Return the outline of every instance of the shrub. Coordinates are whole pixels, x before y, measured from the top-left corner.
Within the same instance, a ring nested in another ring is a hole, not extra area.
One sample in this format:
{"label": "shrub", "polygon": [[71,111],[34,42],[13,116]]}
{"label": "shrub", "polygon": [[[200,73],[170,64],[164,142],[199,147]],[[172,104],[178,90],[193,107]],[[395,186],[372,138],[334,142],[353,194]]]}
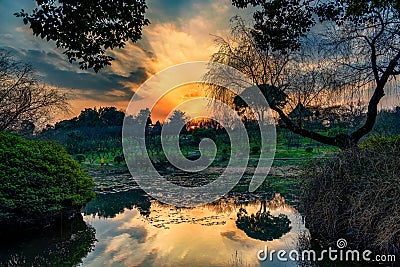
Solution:
{"label": "shrub", "polygon": [[258,146],[253,146],[251,149],[252,154],[259,154],[260,152],[260,147]]}
{"label": "shrub", "polygon": [[394,135],[387,137],[383,137],[375,136],[368,139],[362,143],[360,145],[361,148],[367,148],[380,149],[392,146],[399,146],[400,144],[400,135]]}
{"label": "shrub", "polygon": [[400,139],[398,135],[390,138],[379,138],[375,137],[366,141],[357,148],[341,151],[335,158],[323,161],[313,162],[306,170],[306,175],[302,178],[300,198],[301,208],[307,218],[306,223],[313,236],[325,241],[326,244],[334,242],[339,238],[346,238],[353,248],[368,249],[378,252],[384,252],[399,253],[400,243],[400,178],[399,174],[400,166]]}
{"label": "shrub", "polygon": [[115,155],[114,162],[114,163],[121,164],[124,160],[124,158],[122,156],[118,155],[116,157]]}
{"label": "shrub", "polygon": [[193,139],[196,145],[200,143],[200,141],[204,138],[209,138],[213,140],[215,140],[216,136],[216,131],[213,129],[202,128],[198,128],[194,130],[192,134]]}
{"label": "shrub", "polygon": [[224,147],[221,152],[222,152],[221,160],[223,161],[227,161],[229,158],[229,154],[227,153],[229,153],[226,147]]}
{"label": "shrub", "polygon": [[81,154],[77,154],[76,156],[75,154],[75,160],[76,160],[80,163],[84,162],[86,158],[85,159],[85,155]]}
{"label": "shrub", "polygon": [[72,159],[60,145],[52,142],[40,142],[27,140],[17,136],[2,132],[0,134],[0,223],[7,224],[48,224],[57,216],[79,209],[90,200],[94,198],[94,193],[91,188],[93,187],[93,180],[82,170],[77,162]]}

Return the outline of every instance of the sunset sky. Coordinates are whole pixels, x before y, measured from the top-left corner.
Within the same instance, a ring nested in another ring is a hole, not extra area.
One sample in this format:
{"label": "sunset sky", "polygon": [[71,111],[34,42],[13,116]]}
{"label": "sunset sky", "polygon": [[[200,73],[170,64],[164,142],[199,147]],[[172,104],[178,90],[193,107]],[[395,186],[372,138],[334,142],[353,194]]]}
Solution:
{"label": "sunset sky", "polygon": [[[21,19],[16,18],[13,13],[22,10],[29,11],[34,8],[34,0],[9,1],[0,0],[0,11],[2,15],[0,19],[0,48],[10,51],[16,58],[31,64],[47,85],[54,86],[67,91],[71,94],[71,103],[72,113],[63,117],[74,117],[85,107],[116,106],[124,111],[135,90],[148,78],[165,68],[178,64],[193,61],[208,61],[211,55],[216,49],[214,42],[215,35],[220,36],[226,36],[229,32],[229,19],[237,14],[250,18],[252,13],[248,10],[239,10],[233,7],[230,0],[196,0],[149,0],[146,16],[152,24],[144,28],[142,40],[135,44],[129,43],[124,49],[112,51],[112,54],[116,59],[111,66],[97,73],[80,70],[76,64],[70,64],[62,53],[62,50],[56,48],[54,44],[33,36],[28,26],[24,26]],[[174,106],[179,98],[184,98],[194,93],[186,90],[186,94],[175,97]],[[176,91],[182,93],[182,89]]]}
{"label": "sunset sky", "polygon": [[[114,106],[125,111],[135,91],[149,78],[163,69],[182,63],[196,61],[208,61],[217,48],[214,42],[215,36],[227,37],[229,33],[230,18],[238,15],[250,21],[252,17],[251,9],[240,10],[232,6],[231,0],[149,0],[146,16],[152,23],[143,29],[143,38],[135,44],[129,42],[124,49],[111,51],[111,55],[116,58],[111,67],[107,67],[96,74],[93,70],[86,71],[80,70],[78,64],[70,64],[60,49],[56,49],[54,42],[48,42],[32,35],[29,26],[25,26],[21,19],[17,18],[12,14],[21,10],[30,11],[35,7],[35,0],[22,0],[16,1],[0,0],[0,48],[11,52],[17,59],[31,64],[47,85],[56,87],[69,93],[72,112],[58,117],[57,119],[70,118],[77,115],[86,107]],[[198,86],[187,86],[183,89],[177,90],[158,105],[159,111],[151,113],[153,119],[163,119],[173,107],[189,98],[201,95]],[[380,107],[390,107],[398,104],[399,96],[384,98],[381,102]]]}

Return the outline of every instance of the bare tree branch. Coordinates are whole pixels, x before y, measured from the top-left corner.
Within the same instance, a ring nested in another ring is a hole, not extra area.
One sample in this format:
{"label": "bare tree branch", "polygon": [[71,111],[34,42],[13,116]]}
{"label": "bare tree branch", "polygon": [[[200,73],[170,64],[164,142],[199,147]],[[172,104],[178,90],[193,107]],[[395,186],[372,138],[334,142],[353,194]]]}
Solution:
{"label": "bare tree branch", "polygon": [[0,51],[0,130],[14,131],[18,131],[27,121],[35,124],[44,123],[44,120],[49,119],[58,112],[65,112],[69,110],[69,106],[67,100],[67,95],[60,90],[48,87],[41,83],[39,79],[35,77],[34,72],[31,66],[17,61],[8,53]]}

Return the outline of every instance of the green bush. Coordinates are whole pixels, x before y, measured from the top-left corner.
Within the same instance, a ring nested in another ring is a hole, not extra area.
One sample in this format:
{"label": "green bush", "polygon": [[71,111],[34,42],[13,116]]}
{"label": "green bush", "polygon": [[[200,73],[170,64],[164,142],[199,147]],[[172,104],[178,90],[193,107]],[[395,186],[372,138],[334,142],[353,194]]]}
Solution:
{"label": "green bush", "polygon": [[375,136],[368,139],[360,144],[360,147],[366,149],[371,148],[375,149],[384,148],[387,146],[392,147],[399,147],[400,145],[400,135],[391,135],[393,136],[385,137]]}
{"label": "green bush", "polygon": [[0,223],[7,224],[37,224],[50,223],[54,218],[62,213],[69,213],[80,208],[95,196],[92,187],[94,186],[93,181],[61,146],[52,142],[40,142],[27,140],[17,136],[2,132],[0,132]]}
{"label": "green bush", "polygon": [[367,140],[357,148],[342,151],[332,159],[315,161],[308,167],[302,180],[300,195],[300,206],[307,218],[306,224],[313,236],[327,244],[334,242],[340,238],[346,238],[350,246],[354,248],[369,249],[375,252],[399,252],[400,246],[400,177],[399,173],[400,167],[400,140],[399,135],[387,138],[375,137]]}
{"label": "green bush", "polygon": [[260,154],[260,147],[258,146],[253,146],[251,149],[251,153],[254,155],[256,155]]}
{"label": "green bush", "polygon": [[114,157],[114,162],[118,164],[121,164],[124,160],[123,156],[118,155]]}
{"label": "green bush", "polygon": [[76,160],[80,163],[84,162],[86,158],[85,159],[85,155],[81,154],[77,154],[76,156],[75,154],[75,160]]}

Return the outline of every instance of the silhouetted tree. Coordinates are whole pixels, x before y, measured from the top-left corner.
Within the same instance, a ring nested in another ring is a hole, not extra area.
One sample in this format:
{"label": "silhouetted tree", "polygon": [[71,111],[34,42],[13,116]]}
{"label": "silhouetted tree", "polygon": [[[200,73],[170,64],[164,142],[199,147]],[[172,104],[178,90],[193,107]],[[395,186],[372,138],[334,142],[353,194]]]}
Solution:
{"label": "silhouetted tree", "polygon": [[178,110],[174,110],[173,114],[169,117],[169,123],[174,124],[181,125],[185,124],[186,119],[185,112]]}
{"label": "silhouetted tree", "polygon": [[91,1],[69,0],[36,0],[37,7],[30,14],[23,11],[13,14],[23,19],[24,24],[29,24],[34,35],[39,36],[43,39],[55,41],[57,46],[65,49],[64,53],[70,62],[77,61],[82,69],[94,68],[95,73],[107,65],[111,65],[112,57],[106,54],[107,50],[117,48],[123,48],[128,40],[135,42],[141,38],[142,27],[148,25],[149,21],[144,16],[147,6],[144,0],[103,0]]}
{"label": "silhouetted tree", "polygon": [[149,108],[147,108],[139,111],[139,112],[134,118],[135,123],[139,124],[143,124],[150,125],[151,123],[151,118],[150,120],[151,114]]}
{"label": "silhouetted tree", "polygon": [[99,115],[100,118],[103,123],[108,126],[122,126],[125,114],[123,111],[119,111],[114,107],[100,107],[98,111]]}
{"label": "silhouetted tree", "polygon": [[92,108],[85,108],[80,114],[77,118],[77,124],[81,126],[85,126],[90,127],[98,126],[102,123],[100,119],[99,113],[96,107]]}
{"label": "silhouetted tree", "polygon": [[159,136],[161,135],[162,127],[161,123],[158,120],[154,125],[154,126],[151,132],[153,136]]}
{"label": "silhouetted tree", "polygon": [[32,123],[44,123],[51,118],[51,115],[60,111],[64,112],[68,110],[67,98],[65,93],[57,89],[48,87],[40,82],[31,66],[17,61],[8,53],[0,50],[0,130],[17,131],[22,127]]}
{"label": "silhouetted tree", "polygon": [[186,122],[187,118],[186,117],[185,112],[178,110],[174,110],[172,115],[168,118],[169,122],[167,124],[168,126],[167,134],[171,134],[175,132],[175,129],[179,128],[181,129],[180,133],[186,133]]}
{"label": "silhouetted tree", "polygon": [[[379,102],[395,81],[394,77],[400,74],[400,5],[398,1],[348,0],[332,1],[302,0],[232,0],[234,6],[244,8],[250,5],[258,8],[254,13],[254,26],[248,29],[239,18],[231,31],[233,38],[226,40],[219,38],[220,50],[212,56],[211,61],[227,64],[245,73],[260,88],[267,85],[288,96],[285,102],[276,102],[267,97],[268,104],[283,122],[282,126],[293,132],[326,144],[344,148],[356,146],[361,138],[370,132],[375,124]],[[338,96],[348,100],[369,90],[373,91],[369,99],[366,118],[362,125],[349,134],[341,133],[330,137],[306,128],[289,117],[288,113],[300,102],[307,108],[323,102],[327,105],[338,104],[333,100]],[[214,68],[208,73],[208,79],[212,81],[221,80],[217,73],[221,70]],[[213,86],[214,91],[222,91],[220,87]],[[216,92],[216,96],[221,98],[224,93]],[[317,26],[316,17],[321,21]]]}

